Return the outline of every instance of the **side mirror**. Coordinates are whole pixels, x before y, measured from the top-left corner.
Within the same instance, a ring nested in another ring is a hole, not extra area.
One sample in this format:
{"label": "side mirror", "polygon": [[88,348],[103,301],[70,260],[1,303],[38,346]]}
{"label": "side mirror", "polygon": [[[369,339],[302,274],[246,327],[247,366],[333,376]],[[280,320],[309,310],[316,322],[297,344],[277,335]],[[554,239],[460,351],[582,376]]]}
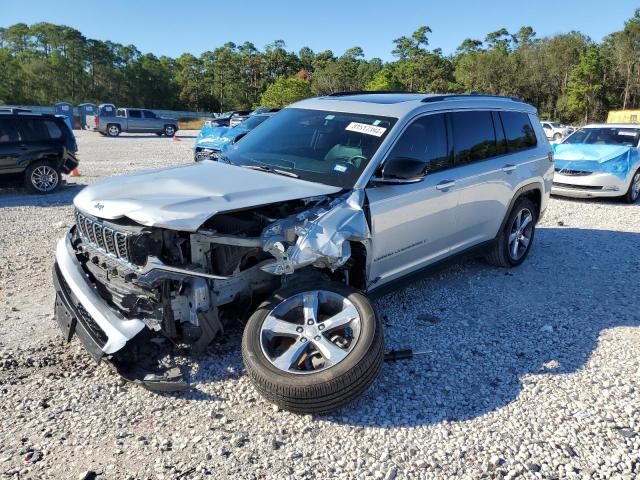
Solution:
{"label": "side mirror", "polygon": [[424,161],[409,157],[391,157],[384,163],[379,171],[379,174],[372,178],[373,183],[388,184],[399,184],[416,183],[423,180],[426,174],[426,165]]}

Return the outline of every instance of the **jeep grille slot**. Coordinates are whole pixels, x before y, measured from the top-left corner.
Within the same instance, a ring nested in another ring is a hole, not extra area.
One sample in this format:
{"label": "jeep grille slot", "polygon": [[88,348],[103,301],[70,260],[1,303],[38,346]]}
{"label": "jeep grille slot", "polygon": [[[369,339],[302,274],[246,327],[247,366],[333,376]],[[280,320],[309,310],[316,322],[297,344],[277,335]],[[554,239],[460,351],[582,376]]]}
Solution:
{"label": "jeep grille slot", "polygon": [[129,233],[118,231],[106,226],[101,221],[87,217],[77,210],[75,212],[76,220],[76,224],[81,237],[85,241],[104,252],[112,255],[129,263],[132,263],[129,253],[128,244]]}

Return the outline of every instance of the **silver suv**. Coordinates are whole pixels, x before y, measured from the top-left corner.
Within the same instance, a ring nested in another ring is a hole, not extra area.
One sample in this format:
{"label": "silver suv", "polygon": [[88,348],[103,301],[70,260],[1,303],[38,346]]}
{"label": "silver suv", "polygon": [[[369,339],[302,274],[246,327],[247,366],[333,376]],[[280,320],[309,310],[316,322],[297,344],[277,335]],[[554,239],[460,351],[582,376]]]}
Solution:
{"label": "silver suv", "polygon": [[85,188],[74,200],[76,223],[58,244],[53,276],[57,292],[56,319],[68,340],[76,333],[93,357],[110,361],[124,377],[155,390],[176,390],[190,386],[174,370],[162,371],[155,360],[177,344],[201,352],[235,323],[243,326],[242,352],[247,370],[257,389],[270,401],[295,412],[327,412],[357,398],[376,378],[383,363],[383,327],[366,295],[455,255],[477,250],[498,267],[515,267],[524,261],[532,245],[535,226],[547,205],[554,172],[552,151],[533,107],[503,96],[366,93],[337,94],[303,101],[282,110],[227,150],[219,160],[105,180]]}

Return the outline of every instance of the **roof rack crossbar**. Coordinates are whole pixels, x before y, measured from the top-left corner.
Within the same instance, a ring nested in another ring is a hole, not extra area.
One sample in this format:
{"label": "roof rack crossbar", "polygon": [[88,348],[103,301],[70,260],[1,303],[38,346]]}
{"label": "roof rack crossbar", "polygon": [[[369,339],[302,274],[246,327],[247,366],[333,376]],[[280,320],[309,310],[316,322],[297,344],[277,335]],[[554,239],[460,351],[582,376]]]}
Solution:
{"label": "roof rack crossbar", "polygon": [[448,100],[462,98],[460,99],[476,98],[481,99],[485,98],[494,99],[506,99],[518,102],[522,102],[522,100],[516,97],[508,96],[496,95],[488,94],[468,93],[470,94],[456,94],[436,95],[424,98],[422,101],[424,103],[429,103]]}
{"label": "roof rack crossbar", "polygon": [[375,91],[359,90],[354,91],[344,91],[334,92],[325,96],[332,97],[336,97],[354,95],[381,94],[415,94],[420,92],[413,92],[400,90],[396,91],[387,90],[383,91]]}
{"label": "roof rack crossbar", "polygon": [[30,109],[18,107],[0,107],[0,112],[12,114],[23,113],[30,113],[33,111]]}

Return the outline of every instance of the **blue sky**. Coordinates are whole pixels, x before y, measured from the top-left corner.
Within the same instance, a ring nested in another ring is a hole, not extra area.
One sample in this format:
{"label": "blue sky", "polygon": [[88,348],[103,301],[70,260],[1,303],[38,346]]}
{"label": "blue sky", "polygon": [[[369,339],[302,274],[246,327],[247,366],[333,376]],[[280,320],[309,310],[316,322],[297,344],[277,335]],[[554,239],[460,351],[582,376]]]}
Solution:
{"label": "blue sky", "polygon": [[309,46],[316,51],[330,49],[337,55],[352,46],[361,46],[368,58],[377,56],[387,60],[391,59],[392,40],[402,35],[410,35],[420,24],[432,27],[430,48],[442,48],[446,54],[451,53],[467,37],[483,39],[487,33],[504,27],[514,32],[522,25],[531,25],[540,36],[577,29],[598,41],[608,33],[622,28],[625,20],[631,17],[640,4],[637,0],[573,0],[520,2],[516,0],[475,1],[467,0],[396,2],[372,0],[365,1],[333,0],[316,1],[300,0],[228,0],[219,2],[199,0],[178,1],[154,0],[141,1],[111,0],[97,2],[92,0],[2,0],[0,25],[5,27],[18,22],[33,23],[44,21],[72,26],[88,37],[136,45],[142,52],[173,56],[188,52],[198,55],[230,41],[240,44],[247,39],[260,48],[276,39],[286,40],[288,50],[298,51],[302,46]]}

